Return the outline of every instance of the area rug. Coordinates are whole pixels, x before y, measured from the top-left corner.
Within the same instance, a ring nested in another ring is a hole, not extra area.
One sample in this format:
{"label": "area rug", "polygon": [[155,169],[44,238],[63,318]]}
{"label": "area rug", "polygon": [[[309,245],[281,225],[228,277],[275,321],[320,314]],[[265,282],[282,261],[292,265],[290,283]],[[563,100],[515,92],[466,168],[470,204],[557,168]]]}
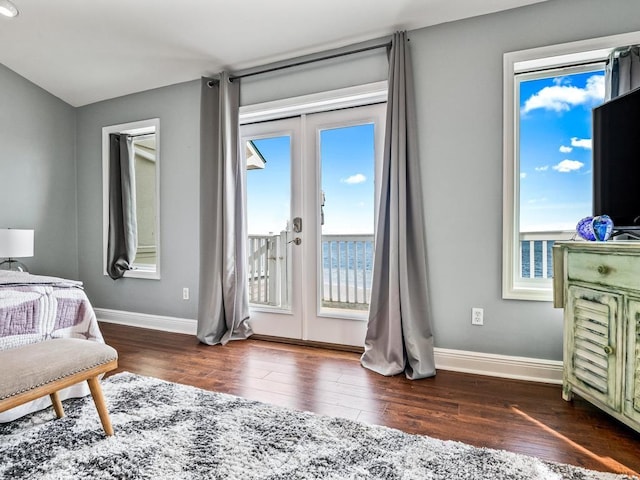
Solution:
{"label": "area rug", "polygon": [[631,477],[596,472],[501,451],[472,447],[458,442],[442,441],[393,429],[287,409],[240,398],[122,372],[104,381],[103,388],[116,434],[105,438],[91,397],[65,401],[66,417],[55,421],[53,411],[48,409],[0,426],[0,477],[7,479],[234,479],[240,480],[313,479],[472,479],[511,480],[522,479],[623,480]]}

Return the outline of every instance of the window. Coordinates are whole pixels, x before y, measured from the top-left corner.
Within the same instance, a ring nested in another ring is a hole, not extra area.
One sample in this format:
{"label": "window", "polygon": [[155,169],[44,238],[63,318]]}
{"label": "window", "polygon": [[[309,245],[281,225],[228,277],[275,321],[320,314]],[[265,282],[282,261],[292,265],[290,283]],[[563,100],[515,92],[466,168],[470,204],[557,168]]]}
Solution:
{"label": "window", "polygon": [[109,126],[102,128],[103,204],[103,258],[104,274],[107,275],[107,255],[109,231],[109,165],[110,159],[109,135],[114,134],[126,135],[131,137],[132,158],[134,163],[133,174],[133,188],[132,195],[135,206],[135,218],[137,247],[132,269],[125,272],[124,277],[160,279],[160,247],[159,228],[160,224],[159,195],[159,168],[160,146],[159,118],[122,124]]}
{"label": "window", "polygon": [[550,301],[552,297],[552,245],[557,240],[572,239],[579,219],[592,214],[591,109],[604,101],[604,72],[606,59],[613,48],[640,42],[640,34],[634,33],[518,52],[507,53],[504,57],[504,154],[503,179],[503,298]]}

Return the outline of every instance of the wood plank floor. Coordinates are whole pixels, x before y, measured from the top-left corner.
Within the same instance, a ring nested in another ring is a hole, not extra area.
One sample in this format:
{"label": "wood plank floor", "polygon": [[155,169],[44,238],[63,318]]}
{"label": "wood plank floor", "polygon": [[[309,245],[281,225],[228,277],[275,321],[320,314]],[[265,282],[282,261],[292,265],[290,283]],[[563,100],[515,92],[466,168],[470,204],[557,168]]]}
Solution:
{"label": "wood plank floor", "polygon": [[578,397],[572,402],[562,401],[560,386],[441,371],[434,378],[410,381],[402,376],[384,377],[360,367],[359,354],[257,340],[237,341],[224,346],[204,346],[193,336],[101,323],[105,340],[120,352],[119,371],[127,371],[302,410],[354,419],[448,440],[455,440],[478,446],[502,449],[597,470],[640,475],[640,435]]}

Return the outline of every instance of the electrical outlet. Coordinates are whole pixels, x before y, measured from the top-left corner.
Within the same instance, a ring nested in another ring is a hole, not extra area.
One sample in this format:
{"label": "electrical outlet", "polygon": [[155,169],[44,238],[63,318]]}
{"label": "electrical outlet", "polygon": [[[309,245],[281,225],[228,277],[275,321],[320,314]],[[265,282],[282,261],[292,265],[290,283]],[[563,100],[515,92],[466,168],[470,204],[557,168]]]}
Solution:
{"label": "electrical outlet", "polygon": [[184,287],[183,289],[182,296],[183,300],[189,300],[189,289],[188,287]]}
{"label": "electrical outlet", "polygon": [[472,325],[478,325],[480,326],[484,324],[483,317],[483,308],[479,308],[475,307],[473,309],[472,307],[472,312],[471,321]]}

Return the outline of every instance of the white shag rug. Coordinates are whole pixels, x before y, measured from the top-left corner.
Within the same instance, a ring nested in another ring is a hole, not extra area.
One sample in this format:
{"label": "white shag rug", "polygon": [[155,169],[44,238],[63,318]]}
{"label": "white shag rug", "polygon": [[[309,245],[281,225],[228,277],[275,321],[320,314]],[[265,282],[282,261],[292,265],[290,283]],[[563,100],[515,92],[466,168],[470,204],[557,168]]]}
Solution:
{"label": "white shag rug", "polygon": [[122,372],[105,380],[102,385],[115,431],[113,438],[104,435],[91,397],[65,401],[66,416],[58,421],[50,408],[7,424],[0,424],[0,479],[223,479],[256,480],[331,479],[386,479],[553,480],[628,480],[632,477],[597,472],[502,451],[474,447],[457,442],[438,440],[389,428],[291,410],[241,398]]}

